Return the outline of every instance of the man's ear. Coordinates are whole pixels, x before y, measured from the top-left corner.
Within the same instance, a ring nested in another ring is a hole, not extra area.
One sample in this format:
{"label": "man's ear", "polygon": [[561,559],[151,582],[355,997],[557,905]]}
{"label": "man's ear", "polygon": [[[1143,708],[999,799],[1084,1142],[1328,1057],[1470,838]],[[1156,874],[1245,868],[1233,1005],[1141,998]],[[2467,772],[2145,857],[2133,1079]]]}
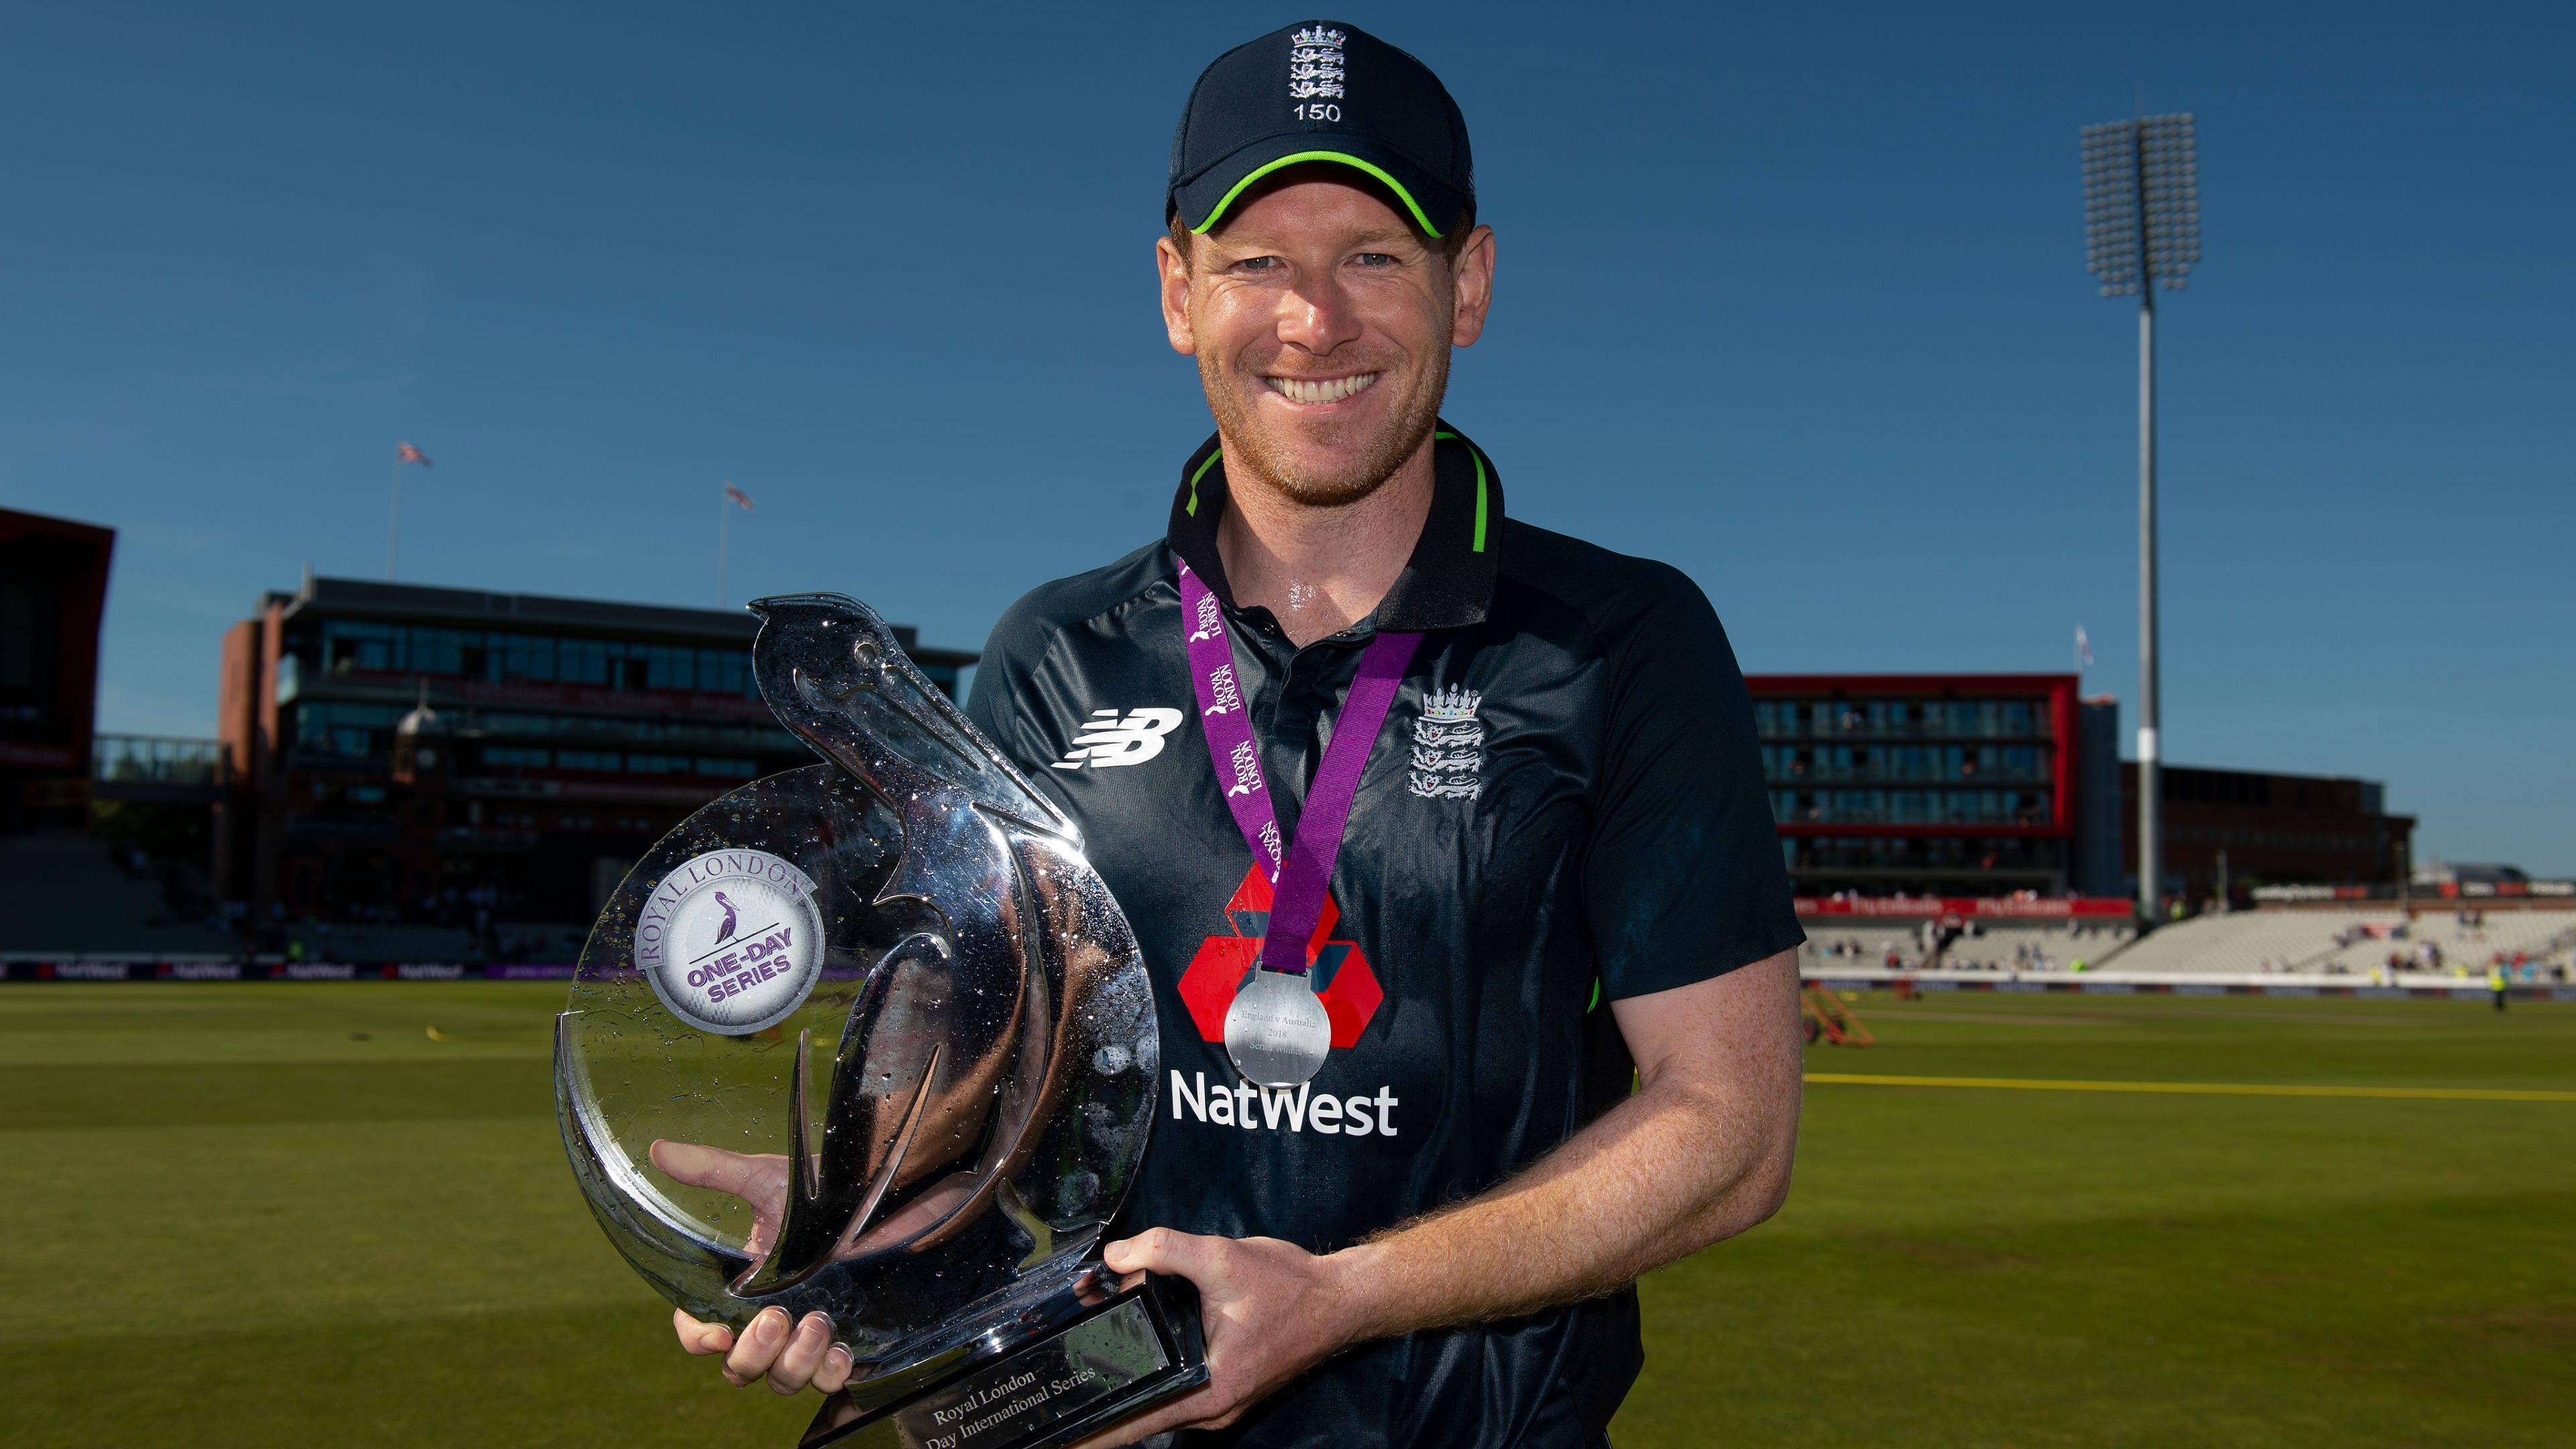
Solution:
{"label": "man's ear", "polygon": [[1472,346],[1482,334],[1492,300],[1495,265],[1495,236],[1490,226],[1478,226],[1472,231],[1451,268],[1453,293],[1452,346]]}
{"label": "man's ear", "polygon": [[1160,303],[1170,345],[1177,352],[1186,356],[1195,355],[1196,345],[1188,308],[1191,274],[1188,260],[1167,234],[1156,242]]}

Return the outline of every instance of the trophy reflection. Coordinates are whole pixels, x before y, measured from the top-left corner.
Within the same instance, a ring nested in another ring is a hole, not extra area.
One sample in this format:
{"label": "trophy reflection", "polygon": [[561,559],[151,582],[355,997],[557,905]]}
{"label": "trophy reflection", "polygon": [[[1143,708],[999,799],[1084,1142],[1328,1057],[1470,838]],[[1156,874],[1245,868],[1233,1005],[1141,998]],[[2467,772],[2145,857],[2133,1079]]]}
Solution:
{"label": "trophy reflection", "polygon": [[856,1368],[803,1441],[1019,1449],[1070,1442],[1205,1381],[1194,1294],[1177,1279],[1116,1279],[1100,1265],[1101,1238],[1134,1176],[1150,1127],[1159,1057],[1149,983],[1129,925],[1082,854],[1076,829],[916,670],[872,611],[838,595],[758,600],[755,675],[770,710],[826,762],[759,780],[705,806],[655,846],[611,896],[586,947],[555,1044],[558,1114],[576,1177],[610,1241],[654,1288],[694,1316],[740,1328],[765,1307],[827,1314]]}

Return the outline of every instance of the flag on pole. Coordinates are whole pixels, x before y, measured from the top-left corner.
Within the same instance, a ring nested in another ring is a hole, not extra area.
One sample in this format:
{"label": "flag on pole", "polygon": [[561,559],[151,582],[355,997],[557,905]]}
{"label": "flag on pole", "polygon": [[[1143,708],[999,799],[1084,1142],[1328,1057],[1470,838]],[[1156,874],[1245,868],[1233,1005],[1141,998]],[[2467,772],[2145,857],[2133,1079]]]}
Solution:
{"label": "flag on pole", "polygon": [[2089,666],[2094,663],[2094,657],[2089,645],[2089,640],[2086,629],[2079,623],[2075,628],[2075,644],[2080,666]]}
{"label": "flag on pole", "polygon": [[433,467],[431,459],[415,446],[407,442],[400,442],[398,446],[398,468],[401,464],[415,463],[425,467]]}
{"label": "flag on pole", "polygon": [[754,510],[753,499],[727,478],[723,482],[719,508],[718,605],[720,609],[726,605],[726,557],[728,542],[730,513],[726,505],[735,505],[746,511]]}

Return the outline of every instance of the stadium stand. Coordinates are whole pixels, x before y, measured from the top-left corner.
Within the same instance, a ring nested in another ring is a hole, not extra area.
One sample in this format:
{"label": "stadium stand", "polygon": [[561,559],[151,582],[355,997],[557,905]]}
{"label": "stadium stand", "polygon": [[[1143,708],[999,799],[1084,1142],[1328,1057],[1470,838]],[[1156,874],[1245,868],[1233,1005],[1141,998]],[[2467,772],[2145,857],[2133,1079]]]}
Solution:
{"label": "stadium stand", "polygon": [[2121,971],[2195,973],[2257,973],[2269,970],[2321,970],[2325,961],[2340,949],[2338,936],[2375,926],[2384,931],[2405,920],[2403,913],[2391,908],[2370,911],[2258,910],[2199,916],[2164,926],[2099,964]]}
{"label": "stadium stand", "polygon": [[496,958],[537,963],[572,964],[578,960],[588,937],[589,926],[578,924],[503,921],[495,924]]}
{"label": "stadium stand", "polygon": [[[2555,958],[2576,943],[2576,911],[2536,910],[2498,911],[2479,916],[2428,910],[2409,917],[2393,907],[2352,910],[2259,910],[2202,916],[2169,925],[2096,964],[2121,971],[2203,973],[2303,972],[2363,975],[2385,969],[2392,953],[2403,957],[2407,971],[2424,970],[2437,959],[2440,972],[2479,972],[2499,953],[2509,960],[2518,952],[2535,961]],[[2421,948],[2430,943],[2439,958],[2427,958]]]}
{"label": "stadium stand", "polygon": [[457,963],[493,961],[570,964],[578,960],[587,932],[583,927],[559,923],[495,922],[487,946],[478,946],[475,932],[464,927],[395,923],[303,923],[288,927],[289,954],[294,959],[371,965],[385,963]]}
{"label": "stadium stand", "polygon": [[1953,970],[2072,970],[2079,961],[2091,966],[2126,945],[2134,935],[2134,928],[2126,923],[2017,921],[2009,922],[1976,922],[1972,933],[1962,934],[1943,952],[1938,966]]}
{"label": "stadium stand", "polygon": [[[2364,973],[2385,968],[2392,953],[2402,957],[2405,971],[2430,969],[2448,973],[2456,968],[2477,974],[2500,955],[2509,964],[2517,954],[2538,962],[2562,957],[2576,940],[2576,910],[2508,910],[2491,912],[2419,912],[2404,939],[2361,938],[2328,954],[2315,969]],[[2428,944],[2440,953],[2434,966],[2422,950]]]}
{"label": "stadium stand", "polygon": [[471,931],[460,928],[405,924],[307,922],[288,926],[285,937],[286,955],[293,960],[371,964],[390,962],[462,962],[474,958]]}
{"label": "stadium stand", "polygon": [[169,957],[234,954],[239,945],[230,933],[213,925],[175,918],[166,884],[132,861],[121,864],[107,846],[77,830],[58,830],[0,837],[0,920],[8,923],[7,949],[14,955]]}
{"label": "stadium stand", "polygon": [[1810,939],[1801,949],[1801,970],[1809,974],[1827,974],[1837,966],[1883,966],[1890,951],[1895,952],[1900,969],[1969,971],[2068,970],[2079,960],[2091,965],[2121,947],[2134,934],[2127,924],[2046,920],[1979,920],[1931,961],[1931,941],[1924,922],[1898,919],[1858,920],[1836,918],[1804,921]]}

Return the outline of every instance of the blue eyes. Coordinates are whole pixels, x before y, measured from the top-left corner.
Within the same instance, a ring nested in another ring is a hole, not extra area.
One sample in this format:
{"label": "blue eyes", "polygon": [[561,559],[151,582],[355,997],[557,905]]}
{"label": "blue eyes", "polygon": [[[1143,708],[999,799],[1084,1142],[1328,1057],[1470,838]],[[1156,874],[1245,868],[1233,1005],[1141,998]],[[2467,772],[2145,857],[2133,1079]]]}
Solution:
{"label": "blue eyes", "polygon": [[[1276,270],[1285,265],[1281,258],[1266,255],[1243,259],[1231,265],[1230,270],[1249,273],[1264,273]],[[1401,260],[1392,254],[1378,253],[1360,253],[1351,258],[1355,264],[1372,269],[1390,268],[1401,265]]]}

